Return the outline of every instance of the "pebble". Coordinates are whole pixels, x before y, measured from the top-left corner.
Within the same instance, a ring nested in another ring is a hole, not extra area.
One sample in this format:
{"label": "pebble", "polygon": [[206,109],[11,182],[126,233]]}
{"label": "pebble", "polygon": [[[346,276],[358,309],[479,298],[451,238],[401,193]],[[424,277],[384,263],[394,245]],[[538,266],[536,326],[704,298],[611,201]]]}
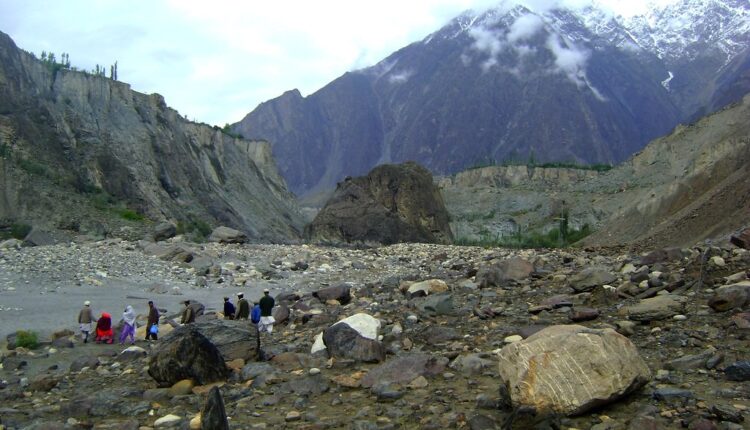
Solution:
{"label": "pebble", "polygon": [[673,320],[678,321],[683,321],[687,320],[687,316],[680,314],[673,316]]}

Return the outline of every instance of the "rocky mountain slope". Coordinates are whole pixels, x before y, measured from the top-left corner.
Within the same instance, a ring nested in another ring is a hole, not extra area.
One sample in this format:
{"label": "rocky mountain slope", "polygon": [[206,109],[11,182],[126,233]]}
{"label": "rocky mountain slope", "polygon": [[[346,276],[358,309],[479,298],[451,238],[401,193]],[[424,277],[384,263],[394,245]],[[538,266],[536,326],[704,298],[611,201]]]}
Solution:
{"label": "rocky mountain slope", "polygon": [[571,227],[578,228],[587,223],[597,231],[583,242],[588,245],[607,246],[630,245],[640,247],[681,246],[708,239],[719,238],[725,243],[730,232],[748,225],[747,215],[750,211],[750,176],[747,166],[750,161],[750,96],[746,96],[742,101],[688,126],[679,126],[669,135],[654,141],[630,159],[607,172],[561,168],[536,168],[524,166],[496,166],[470,170],[439,180],[447,209],[452,215],[451,227],[457,237],[470,240],[493,239],[518,232],[545,231],[558,225],[558,220],[564,210],[568,210]]}
{"label": "rocky mountain slope", "polygon": [[653,139],[669,132],[678,123],[712,111],[740,97],[736,90],[747,87],[748,4],[741,0],[686,0],[662,9],[654,9],[650,15],[629,20],[607,16],[597,9],[534,11],[522,6],[510,8],[504,4],[481,14],[467,12],[423,40],[403,48],[373,67],[345,74],[310,96],[304,98],[295,90],[262,104],[233,127],[247,137],[269,139],[289,187],[298,194],[313,194],[330,189],[346,175],[360,176],[379,163],[413,160],[429,168],[434,174],[451,174],[476,164],[510,159],[543,161],[620,162]]}
{"label": "rocky mountain slope", "polygon": [[138,222],[125,222],[118,213],[126,218],[181,221],[186,225],[226,225],[240,229],[256,240],[286,241],[300,237],[302,222],[292,195],[279,175],[266,142],[236,139],[206,125],[187,121],[157,94],[147,95],[132,91],[126,83],[52,66],[17,48],[7,35],[0,33],[0,217],[2,224],[26,223],[73,230],[98,235],[121,228],[138,228]]}

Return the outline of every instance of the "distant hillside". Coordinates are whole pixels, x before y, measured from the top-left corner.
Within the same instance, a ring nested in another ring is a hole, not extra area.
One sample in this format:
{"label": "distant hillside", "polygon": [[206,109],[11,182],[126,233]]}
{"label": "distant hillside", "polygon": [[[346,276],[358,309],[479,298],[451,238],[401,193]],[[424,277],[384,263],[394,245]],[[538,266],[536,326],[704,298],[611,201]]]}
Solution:
{"label": "distant hillside", "polygon": [[360,176],[378,164],[413,160],[444,176],[475,165],[512,160],[561,161],[584,163],[616,163],[624,160],[655,138],[666,134],[676,125],[711,112],[738,99],[748,85],[747,49],[750,45],[750,5],[744,0],[683,0],[664,8],[654,8],[648,15],[627,20],[609,17],[597,9],[534,11],[521,6],[508,9],[505,4],[481,14],[467,12],[423,40],[399,50],[373,67],[345,74],[306,98],[294,90],[262,104],[232,128],[247,137],[270,140],[282,174],[293,192],[303,195],[325,192],[346,176]]}
{"label": "distant hillside", "polygon": [[120,228],[136,230],[145,222],[169,219],[189,227],[227,225],[244,231],[255,240],[288,241],[299,237],[303,224],[292,195],[277,171],[267,142],[236,139],[206,125],[189,122],[168,106],[159,94],[147,95],[132,91],[129,85],[100,76],[69,70],[46,63],[19,49],[7,35],[0,33],[0,229],[15,224],[31,224],[99,235],[118,232]]}
{"label": "distant hillside", "polygon": [[643,249],[667,246],[686,246],[708,239],[726,241],[730,233],[750,223],[750,94],[740,102],[687,126],[679,126],[669,135],[654,141],[630,159],[606,172],[566,168],[538,168],[523,166],[494,166],[468,170],[439,181],[446,206],[451,216],[451,227],[457,239],[471,241],[494,240],[517,233],[544,232],[556,227],[563,212],[568,211],[570,228],[580,228],[587,224],[595,231],[581,244],[600,246],[630,246]]}

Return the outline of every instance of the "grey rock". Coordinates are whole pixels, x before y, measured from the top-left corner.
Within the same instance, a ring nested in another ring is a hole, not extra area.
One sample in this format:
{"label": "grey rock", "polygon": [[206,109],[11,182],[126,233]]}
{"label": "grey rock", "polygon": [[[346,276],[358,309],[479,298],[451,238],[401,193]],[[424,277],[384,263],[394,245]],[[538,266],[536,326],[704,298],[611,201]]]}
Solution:
{"label": "grey rock", "polygon": [[243,232],[224,226],[219,226],[213,230],[208,239],[208,240],[212,242],[227,243],[244,243],[248,242],[248,236]]}
{"label": "grey rock", "polygon": [[169,222],[162,222],[155,225],[153,229],[152,236],[154,241],[162,241],[174,237],[176,234],[177,228],[173,223]]}
{"label": "grey rock", "polygon": [[610,284],[616,280],[615,276],[608,268],[600,267],[590,267],[584,269],[570,278],[569,282],[571,287],[577,293],[584,292],[592,290],[596,287],[601,285]]}
{"label": "grey rock", "polygon": [[719,287],[715,292],[713,296],[709,299],[708,304],[711,308],[718,312],[741,308],[750,302],[750,281],[744,281],[735,284]]}
{"label": "grey rock", "polygon": [[85,367],[87,367],[91,369],[95,369],[99,366],[100,362],[98,358],[93,356],[83,356],[75,359],[71,364],[69,370],[72,372],[78,372]]}
{"label": "grey rock", "polygon": [[419,376],[431,377],[440,374],[445,370],[448,363],[447,359],[443,357],[439,357],[421,353],[413,353],[400,356],[390,359],[384,363],[370,370],[361,380],[361,385],[366,388],[371,387],[377,383],[407,384]]}
{"label": "grey rock", "polygon": [[724,369],[724,372],[728,380],[735,381],[750,381],[750,361],[744,360],[746,361],[738,361],[731,364]]}
{"label": "grey rock", "polygon": [[183,379],[192,379],[202,385],[213,382],[225,380],[229,376],[229,371],[221,354],[215,345],[210,342],[198,329],[194,323],[179,327],[159,340],[157,348],[150,358],[148,373],[154,380],[162,386],[170,386]]}
{"label": "grey rock", "polygon": [[665,368],[671,370],[684,370],[706,368],[708,360],[712,358],[716,353],[716,349],[710,347],[709,349],[699,354],[687,355],[670,361],[666,363]]}
{"label": "grey rock", "polygon": [[534,269],[533,265],[526,260],[518,257],[511,258],[480,267],[476,275],[476,282],[480,288],[501,287],[510,281],[519,281],[527,278],[533,273]]}
{"label": "grey rock", "polygon": [[440,315],[450,315],[454,314],[453,296],[450,294],[434,294],[436,295],[431,295],[424,298],[415,299],[417,304],[417,308],[424,314],[435,316]]}
{"label": "grey rock", "polygon": [[351,286],[346,284],[342,284],[330,287],[318,290],[312,293],[312,296],[319,299],[320,301],[325,302],[329,300],[335,300],[339,301],[343,305],[348,304],[351,300],[351,293],[350,295]]}
{"label": "grey rock", "polygon": [[679,400],[691,399],[695,396],[692,391],[684,389],[672,388],[659,388],[661,389],[654,390],[652,394],[653,398],[660,401],[672,401],[676,399]]}
{"label": "grey rock", "polygon": [[675,315],[684,313],[685,305],[687,301],[686,297],[667,294],[641,300],[639,303],[624,308],[624,312],[628,315],[629,319],[639,321],[648,321],[668,319]]}
{"label": "grey rock", "polygon": [[23,246],[48,246],[53,245],[57,243],[57,241],[50,232],[39,229],[35,227],[26,236],[23,241]]}

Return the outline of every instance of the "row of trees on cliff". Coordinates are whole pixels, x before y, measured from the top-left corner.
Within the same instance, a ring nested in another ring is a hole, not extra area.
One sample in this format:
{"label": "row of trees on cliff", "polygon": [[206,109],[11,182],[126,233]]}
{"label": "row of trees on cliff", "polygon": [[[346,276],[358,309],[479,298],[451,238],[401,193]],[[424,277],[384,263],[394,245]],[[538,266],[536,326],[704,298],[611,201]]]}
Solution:
{"label": "row of trees on cliff", "polygon": [[[42,51],[40,57],[41,61],[54,73],[58,70],[63,69],[76,71],[80,71],[87,74],[92,74],[96,76],[107,77],[106,74],[107,68],[102,65],[96,64],[94,69],[87,71],[71,65],[69,53],[62,53],[59,60],[53,52]],[[116,60],[109,68],[109,79],[118,80],[118,64]]]}

